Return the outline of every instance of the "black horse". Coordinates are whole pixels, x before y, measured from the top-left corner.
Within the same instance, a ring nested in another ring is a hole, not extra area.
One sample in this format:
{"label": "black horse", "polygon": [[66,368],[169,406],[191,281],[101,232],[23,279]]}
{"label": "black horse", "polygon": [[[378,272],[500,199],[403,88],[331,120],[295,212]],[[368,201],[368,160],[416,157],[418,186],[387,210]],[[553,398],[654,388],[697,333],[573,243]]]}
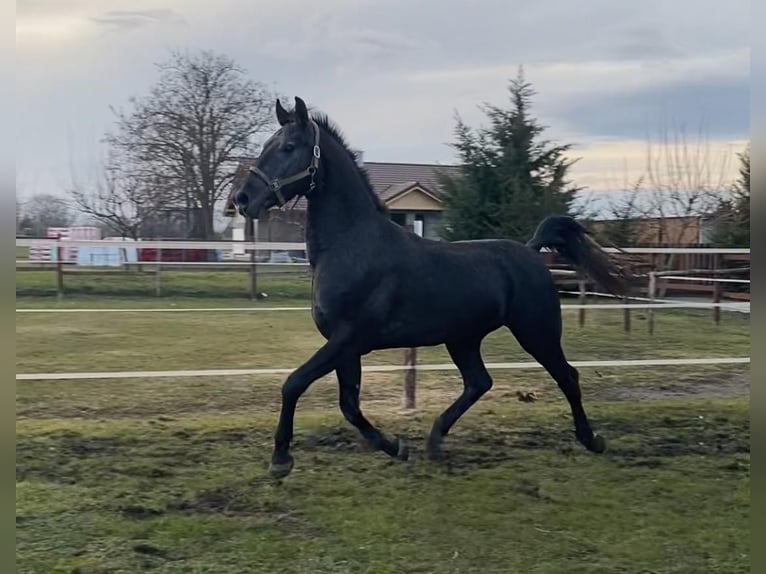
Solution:
{"label": "black horse", "polygon": [[366,419],[360,409],[361,357],[376,349],[420,347],[444,344],[463,377],[464,389],[459,398],[435,420],[426,447],[431,459],[442,459],[441,441],[455,423],[493,384],[483,362],[479,346],[489,333],[505,325],[524,348],[554,378],[571,406],[577,439],[591,452],[604,452],[607,441],[593,433],[582,404],[577,370],[569,365],[560,344],[562,325],[557,289],[539,251],[543,246],[557,251],[613,293],[623,293],[624,281],[620,270],[575,220],[561,215],[544,219],[527,245],[511,240],[441,242],[424,239],[392,222],[339,131],[323,114],[309,113],[303,100],[295,98],[295,109],[288,113],[277,100],[276,113],[280,128],[265,144],[256,163],[232,199],[239,213],[256,219],[265,210],[303,195],[308,201],[306,241],[309,261],[313,271],[312,316],[326,343],[288,377],[282,388],[282,404],[269,471],[275,478],[288,475],[294,464],[289,452],[297,400],[315,380],[335,370],[338,379],[340,409],[347,420],[377,449],[406,461],[409,451],[398,439],[388,439]]}

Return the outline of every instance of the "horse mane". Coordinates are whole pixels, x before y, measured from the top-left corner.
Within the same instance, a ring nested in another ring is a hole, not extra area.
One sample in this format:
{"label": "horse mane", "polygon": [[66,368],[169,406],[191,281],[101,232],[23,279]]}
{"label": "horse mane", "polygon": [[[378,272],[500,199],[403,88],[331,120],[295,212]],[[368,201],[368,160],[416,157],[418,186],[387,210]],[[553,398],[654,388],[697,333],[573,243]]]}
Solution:
{"label": "horse mane", "polygon": [[339,126],[332,121],[325,113],[319,112],[311,112],[311,118],[324,132],[335,140],[349,156],[352,160],[356,170],[363,182],[363,186],[373,201],[378,211],[382,213],[388,213],[388,209],[385,204],[375,192],[368,175],[367,171],[359,167],[357,161],[358,157],[357,153],[351,150]]}

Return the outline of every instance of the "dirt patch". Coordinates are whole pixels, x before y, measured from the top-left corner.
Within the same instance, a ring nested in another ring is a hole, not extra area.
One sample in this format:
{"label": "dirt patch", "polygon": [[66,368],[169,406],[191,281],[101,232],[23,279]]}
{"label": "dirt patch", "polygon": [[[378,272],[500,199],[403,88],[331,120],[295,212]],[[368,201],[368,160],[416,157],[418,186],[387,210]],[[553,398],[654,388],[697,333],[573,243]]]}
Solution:
{"label": "dirt patch", "polygon": [[16,466],[16,479],[21,480],[33,477],[63,484],[75,484],[90,474],[83,462],[92,460],[103,461],[113,457],[119,457],[123,451],[131,445],[135,444],[134,440],[119,437],[99,436],[84,436],[78,433],[69,431],[54,433],[17,442]]}
{"label": "dirt patch", "polygon": [[80,457],[103,456],[114,456],[123,446],[127,446],[124,439],[113,437],[87,437],[77,433],[69,432],[56,435],[51,435],[51,439],[58,442],[58,447],[66,453]]}
{"label": "dirt patch", "polygon": [[168,558],[168,551],[147,543],[138,543],[133,546],[133,551],[139,554],[150,556],[154,556],[162,558]]}
{"label": "dirt patch", "polygon": [[306,451],[343,452],[358,452],[369,450],[369,448],[364,440],[356,429],[341,427],[335,427],[328,429],[323,429],[301,437],[296,437],[294,448]]}
{"label": "dirt patch", "polygon": [[523,456],[525,451],[536,450],[547,450],[564,454],[569,454],[579,447],[574,436],[574,432],[564,429],[539,428],[533,429],[511,429],[479,427],[459,433],[450,434],[444,441],[445,466],[448,472],[460,474],[482,468],[491,468]]}
{"label": "dirt patch", "polygon": [[257,514],[258,508],[252,504],[242,492],[230,487],[221,487],[214,489],[202,491],[191,498],[177,501],[168,505],[169,510],[187,513],[214,514],[249,515]]}
{"label": "dirt patch", "polygon": [[272,499],[257,496],[258,489],[250,485],[239,487],[225,486],[198,492],[194,496],[169,503],[166,508],[166,512],[174,512],[186,514],[201,514],[208,515],[213,514],[241,518],[254,518],[264,522],[288,528],[293,532],[297,530],[311,531],[311,524],[295,511],[290,509],[280,502]]}
{"label": "dirt patch", "polygon": [[162,515],[165,511],[158,509],[136,504],[131,504],[118,507],[118,511],[125,517],[139,520],[156,517]]}
{"label": "dirt patch", "polygon": [[750,384],[751,376],[749,372],[729,375],[715,374],[671,380],[661,382],[643,383],[639,386],[631,386],[628,380],[624,386],[611,386],[607,388],[599,388],[588,391],[584,384],[586,396],[592,400],[617,401],[650,400],[697,397],[724,398],[750,394]]}

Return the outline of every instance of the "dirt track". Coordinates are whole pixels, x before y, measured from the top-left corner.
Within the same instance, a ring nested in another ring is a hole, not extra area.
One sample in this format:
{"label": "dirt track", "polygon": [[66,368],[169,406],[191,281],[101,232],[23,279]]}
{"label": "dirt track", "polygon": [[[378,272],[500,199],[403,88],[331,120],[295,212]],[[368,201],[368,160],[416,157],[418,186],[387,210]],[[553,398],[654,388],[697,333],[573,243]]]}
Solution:
{"label": "dirt track", "polygon": [[637,386],[631,386],[602,388],[591,394],[593,399],[608,401],[665,399],[697,397],[724,398],[749,394],[751,374],[747,372],[723,376],[719,374],[713,374],[678,380],[670,379],[665,382],[659,382]]}

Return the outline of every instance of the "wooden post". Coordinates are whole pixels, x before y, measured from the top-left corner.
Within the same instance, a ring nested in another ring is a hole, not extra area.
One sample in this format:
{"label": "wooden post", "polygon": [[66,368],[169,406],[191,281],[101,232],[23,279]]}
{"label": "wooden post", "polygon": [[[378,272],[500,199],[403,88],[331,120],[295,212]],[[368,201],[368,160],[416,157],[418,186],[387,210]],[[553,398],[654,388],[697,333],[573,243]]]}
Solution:
{"label": "wooden post", "polygon": [[[653,304],[655,302],[656,284],[656,276],[654,271],[649,272],[648,296],[649,300],[649,304]],[[655,318],[654,313],[654,309],[650,308],[649,307],[647,317],[648,331],[650,335],[654,335],[654,322]]]}
{"label": "wooden post", "polygon": [[[631,332],[631,310],[627,307],[623,308],[624,330],[626,332]],[[629,304],[629,299],[627,296],[623,298],[623,303]]]}
{"label": "wooden post", "polygon": [[[404,409],[414,409],[416,405],[416,377],[417,349],[415,348],[405,349],[404,356],[404,364],[407,368],[405,371],[404,398]],[[421,234],[415,230],[414,225],[407,225],[408,229],[414,233]]]}
{"label": "wooden post", "polygon": [[[722,283],[715,280],[713,290],[713,304],[720,304],[722,297]],[[715,324],[720,324],[721,310],[720,306],[715,306],[713,309],[713,316]],[[715,254],[713,258],[713,267],[714,273],[719,268],[719,255]]]}
{"label": "wooden post", "polygon": [[[578,280],[579,290],[578,303],[582,305],[586,304],[586,284],[585,280]],[[579,327],[584,327],[585,323],[585,319],[586,311],[583,307],[578,310],[578,319]]]}
{"label": "wooden post", "polygon": [[60,300],[64,295],[64,280],[63,273],[64,275],[63,264],[63,248],[60,242],[61,238],[61,234],[58,234],[56,240],[56,264],[57,286],[57,296]]}
{"label": "wooden post", "polygon": [[414,409],[416,404],[416,374],[417,350],[416,348],[405,349],[404,358],[404,363],[407,368],[405,371],[404,398],[404,409]]}
{"label": "wooden post", "polygon": [[155,287],[155,293],[156,297],[161,297],[161,271],[162,253],[162,249],[159,243],[157,249],[155,250],[156,254],[156,259],[155,264],[156,264]]}
{"label": "wooden post", "polygon": [[[257,287],[256,258],[256,249],[250,249],[250,296],[251,300],[257,300],[258,296]],[[252,218],[246,217],[245,240],[251,243],[255,243],[255,230],[254,221]]]}
{"label": "wooden post", "polygon": [[[713,290],[713,304],[720,304],[722,296],[722,288],[720,282],[715,282]],[[714,306],[713,309],[713,317],[716,324],[720,324],[721,310],[720,306]]]}

